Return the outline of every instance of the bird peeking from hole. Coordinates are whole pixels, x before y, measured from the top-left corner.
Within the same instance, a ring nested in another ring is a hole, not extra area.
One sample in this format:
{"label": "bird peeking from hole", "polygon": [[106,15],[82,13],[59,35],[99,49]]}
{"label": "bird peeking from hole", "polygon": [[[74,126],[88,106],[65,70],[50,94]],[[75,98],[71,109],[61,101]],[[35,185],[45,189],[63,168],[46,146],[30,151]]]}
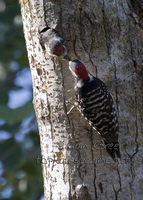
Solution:
{"label": "bird peeking from hole", "polygon": [[64,57],[63,58],[68,60],[69,62],[70,60],[70,59],[67,53],[67,51],[64,41],[60,35],[55,29],[48,27],[44,28],[41,32],[40,30],[40,42],[42,46],[43,49],[47,51],[49,55],[60,57]]}

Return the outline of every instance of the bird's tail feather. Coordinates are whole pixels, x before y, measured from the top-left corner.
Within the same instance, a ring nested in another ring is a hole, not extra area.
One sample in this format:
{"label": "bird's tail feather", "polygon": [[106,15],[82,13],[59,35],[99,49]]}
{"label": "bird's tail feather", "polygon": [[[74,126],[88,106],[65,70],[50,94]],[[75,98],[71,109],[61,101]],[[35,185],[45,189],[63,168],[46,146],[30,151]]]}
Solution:
{"label": "bird's tail feather", "polygon": [[107,143],[105,140],[104,142],[106,146],[106,149],[107,151],[113,159],[115,162],[116,160],[116,158],[120,158],[121,160],[121,156],[119,147],[119,143],[118,142],[114,142],[110,144],[111,143]]}

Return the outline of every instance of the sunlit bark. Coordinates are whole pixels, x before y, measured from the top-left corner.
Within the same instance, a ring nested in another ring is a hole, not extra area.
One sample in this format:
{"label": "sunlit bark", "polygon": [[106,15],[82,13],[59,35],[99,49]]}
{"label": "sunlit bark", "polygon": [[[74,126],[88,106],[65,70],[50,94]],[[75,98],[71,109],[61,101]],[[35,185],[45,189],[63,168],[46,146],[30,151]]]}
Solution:
{"label": "sunlit bark", "polygon": [[[43,172],[45,199],[58,200],[76,199],[81,200],[111,200],[143,199],[143,169],[142,165],[143,161],[143,99],[143,81],[142,77],[143,55],[143,14],[142,16],[143,9],[140,1],[127,0],[123,1],[117,0],[66,0],[21,0],[21,11],[23,20],[25,37],[33,82],[34,105],[38,123],[41,146]],[[91,73],[99,78],[106,83],[115,100],[118,113],[120,126],[119,137],[122,158],[117,164],[112,160],[102,145],[102,140],[81,115],[75,107],[68,115],[67,113],[74,103],[74,80],[68,68],[68,62],[60,58],[51,57],[42,49],[39,39],[39,32],[46,26],[54,28],[59,32],[65,41],[71,59],[78,59],[82,61]]]}

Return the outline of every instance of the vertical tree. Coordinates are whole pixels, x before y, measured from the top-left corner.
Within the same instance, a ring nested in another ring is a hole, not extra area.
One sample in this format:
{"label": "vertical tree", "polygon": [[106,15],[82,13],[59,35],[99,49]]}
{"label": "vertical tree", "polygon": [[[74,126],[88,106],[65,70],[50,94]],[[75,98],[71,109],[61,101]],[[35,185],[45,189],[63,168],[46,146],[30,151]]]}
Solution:
{"label": "vertical tree", "polygon": [[[39,128],[39,133],[41,142],[42,160],[37,159],[37,162],[42,161],[44,181],[45,199],[61,200],[72,199],[84,200],[99,199],[143,199],[142,160],[142,132],[143,128],[142,93],[143,86],[141,77],[143,61],[143,27],[142,23],[143,19],[142,14],[143,10],[141,1],[133,1],[127,0],[123,1],[115,0],[111,1],[87,0],[81,1],[43,0],[21,0],[21,11],[24,25],[24,29],[29,61],[33,79],[34,104]],[[103,147],[100,136],[92,129],[76,108],[67,114],[71,107],[74,101],[74,80],[68,68],[68,62],[58,57],[51,57],[43,50],[39,40],[40,36],[39,32],[47,26],[54,28],[60,32],[65,41],[69,54],[72,59],[79,59],[84,63],[90,72],[105,82],[112,94],[116,103],[119,119],[120,130],[119,131],[119,139],[122,155],[122,159],[117,163],[114,162]]]}

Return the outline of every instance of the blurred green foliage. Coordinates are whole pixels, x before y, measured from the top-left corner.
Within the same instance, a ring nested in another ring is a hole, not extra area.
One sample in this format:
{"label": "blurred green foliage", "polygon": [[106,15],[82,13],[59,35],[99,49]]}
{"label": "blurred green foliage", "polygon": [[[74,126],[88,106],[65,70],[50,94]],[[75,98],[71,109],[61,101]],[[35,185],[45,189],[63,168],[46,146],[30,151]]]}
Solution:
{"label": "blurred green foliage", "polygon": [[[13,109],[7,106],[10,100],[9,93],[11,91],[19,91],[22,87],[15,84],[16,75],[26,67],[29,67],[28,62],[25,41],[24,42],[23,28],[21,19],[20,6],[18,0],[0,0],[0,199],[23,200],[39,200],[43,193],[43,184],[42,171],[41,166],[36,163],[36,158],[40,153],[40,145],[37,124],[33,107],[31,100],[26,102],[23,106]],[[32,87],[30,84],[31,92],[32,94]],[[9,137],[5,138],[6,134]]]}

